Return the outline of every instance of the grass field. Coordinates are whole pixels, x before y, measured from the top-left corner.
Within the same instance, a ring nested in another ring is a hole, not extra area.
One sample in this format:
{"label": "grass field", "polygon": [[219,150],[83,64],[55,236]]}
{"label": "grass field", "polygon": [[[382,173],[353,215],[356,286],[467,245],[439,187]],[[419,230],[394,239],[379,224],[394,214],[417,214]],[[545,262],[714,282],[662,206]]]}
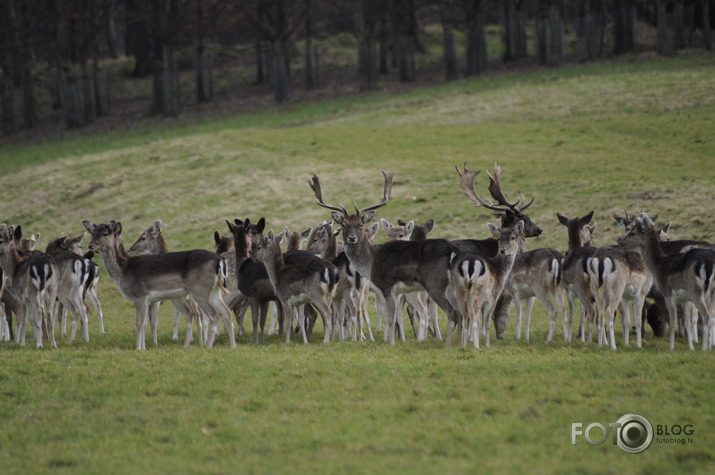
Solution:
{"label": "grass field", "polygon": [[[104,273],[99,289],[106,316],[107,335],[101,335],[92,316],[91,343],[60,341],[60,348],[38,350],[9,343],[0,344],[0,457],[3,473],[195,472],[504,473],[522,471],[541,473],[711,473],[715,466],[714,353],[689,352],[681,339],[670,353],[666,341],[647,336],[642,349],[620,345],[616,352],[579,342],[564,345],[560,330],[547,346],[545,312],[536,304],[531,343],[515,340],[512,320],[506,338],[480,350],[444,347],[441,342],[382,344],[382,333],[374,328],[378,342],[335,342],[320,345],[321,327],[307,346],[270,337],[266,345],[254,346],[243,336],[232,351],[222,333],[213,350],[172,343],[169,308],[162,309],[159,346],[135,352],[133,310]],[[583,66],[465,81],[395,96],[371,95],[310,104],[276,106],[266,112],[211,119],[169,122],[150,128],[0,148],[0,185],[4,193],[4,222],[22,225],[26,233],[42,233],[40,248],[61,232],[79,234],[82,220],[122,220],[127,245],[157,218],[163,219],[170,249],[211,248],[214,229],[227,234],[225,219],[266,216],[269,228],[302,230],[329,217],[315,202],[307,182],[314,172],[321,176],[325,201],[367,205],[380,200],[383,168],[396,173],[391,203],[378,211],[378,218],[436,219],[434,238],[486,237],[489,216],[457,192],[456,164],[489,170],[498,161],[507,194],[535,195],[530,217],[546,231],[527,246],[566,248],[566,235],[554,213],[576,216],[595,210],[598,245],[612,243],[619,232],[610,215],[623,210],[659,213],[663,222],[672,221],[673,238],[714,239],[712,200],[715,195],[715,63],[711,54]],[[692,425],[694,432],[684,444],[657,442],[640,455],[627,454],[609,443],[594,447],[581,438],[571,445],[571,423],[609,423],[630,412],[644,414],[655,426]],[[486,194],[486,177],[478,178],[477,188]]]}

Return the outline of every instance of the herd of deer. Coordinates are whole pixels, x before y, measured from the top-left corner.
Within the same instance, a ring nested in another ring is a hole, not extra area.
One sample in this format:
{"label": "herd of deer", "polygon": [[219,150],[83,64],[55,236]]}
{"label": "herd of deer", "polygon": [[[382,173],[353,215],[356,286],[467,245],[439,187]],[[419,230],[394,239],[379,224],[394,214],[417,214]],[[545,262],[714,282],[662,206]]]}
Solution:
{"label": "herd of deer", "polygon": [[[473,182],[479,172],[465,168],[459,172],[461,190],[475,205],[493,211],[501,224],[488,223],[492,238],[451,240],[426,238],[435,223],[381,222],[390,239],[377,245],[373,242],[381,223],[371,223],[378,209],[388,204],[394,177],[385,171],[382,201],[352,212],[324,201],[318,176],[309,181],[318,205],[329,210],[333,220],[301,233],[265,231],[265,219],[226,221],[232,237],[215,235],[216,253],[203,250],[167,252],[160,220],[146,230],[127,252],[122,243],[120,221],[103,224],[81,221],[91,236],[88,255],[83,255],[80,245],[85,233],[72,237],[62,235],[48,245],[45,253],[33,250],[39,235],[24,240],[21,228],[0,224],[0,268],[1,272],[0,340],[12,338],[12,314],[17,316],[16,342],[25,345],[26,321],[31,323],[37,347],[43,347],[43,336],[55,348],[54,326],[59,316],[64,336],[67,312],[72,318],[70,341],[75,339],[78,321],[85,341],[89,341],[87,301],[98,313],[100,332],[104,333],[102,310],[96,295],[99,267],[90,260],[94,252],[101,255],[107,272],[124,296],[136,306],[136,350],[146,349],[146,323],[150,324],[156,346],[159,303],[170,300],[174,306],[174,340],[178,340],[178,324],[182,313],[186,319],[185,346],[193,340],[193,323],[197,323],[199,343],[212,348],[222,319],[231,347],[236,346],[231,310],[243,335],[243,313],[251,308],[254,344],[263,341],[270,302],[275,302],[279,331],[290,342],[294,323],[306,344],[318,315],[322,318],[325,343],[334,338],[365,339],[364,326],[373,340],[367,305],[369,289],[373,291],[379,315],[384,315],[384,339],[394,345],[396,337],[404,340],[403,305],[407,304],[418,340],[426,339],[430,331],[440,340],[437,306],[448,317],[447,347],[451,344],[456,329],[459,344],[479,346],[482,335],[489,346],[489,322],[494,320],[497,338],[503,338],[512,304],[516,307],[516,338],[521,340],[522,318],[525,314],[525,340],[529,340],[530,317],[535,298],[544,304],[550,318],[547,342],[552,340],[559,313],[562,317],[564,340],[571,341],[576,298],[580,301],[580,340],[592,339],[595,321],[599,346],[605,344],[616,350],[614,326],[617,309],[621,309],[624,345],[628,343],[633,312],[637,347],[641,347],[643,309],[647,296],[652,297],[669,323],[671,350],[678,325],[692,350],[701,322],[703,351],[711,348],[715,339],[715,249],[703,241],[667,241],[668,226],[657,229],[654,219],[643,213],[636,216],[613,216],[625,229],[615,245],[592,248],[593,212],[573,219],[557,212],[558,221],[568,229],[568,251],[564,255],[553,249],[524,250],[525,239],[543,233],[524,212],[535,199],[510,202],[502,189],[498,165],[490,175],[488,190],[495,203],[478,195]],[[304,239],[308,241],[307,250],[299,250]],[[287,252],[281,250],[281,241],[287,241]],[[564,295],[568,303],[568,314],[564,308]]]}

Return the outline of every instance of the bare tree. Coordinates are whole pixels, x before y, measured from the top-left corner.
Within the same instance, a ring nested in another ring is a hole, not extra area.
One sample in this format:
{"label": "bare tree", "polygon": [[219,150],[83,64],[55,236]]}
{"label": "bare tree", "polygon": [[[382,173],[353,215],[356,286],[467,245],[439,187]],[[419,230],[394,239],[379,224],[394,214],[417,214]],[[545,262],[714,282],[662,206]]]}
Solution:
{"label": "bare tree", "polygon": [[502,39],[503,39],[503,61],[507,62],[525,58],[527,55],[527,38],[526,31],[527,15],[526,10],[527,0],[502,0],[501,5]]}
{"label": "bare tree", "polygon": [[258,33],[259,40],[267,47],[268,70],[270,83],[276,100],[280,102],[290,100],[293,94],[292,90],[290,68],[290,44],[291,38],[297,29],[302,25],[306,10],[305,0],[248,0],[238,3],[239,7],[247,16]]}
{"label": "bare tree", "polygon": [[556,67],[560,66],[564,59],[561,12],[561,0],[541,0],[539,16],[537,20],[537,44],[539,63],[551,67]]}
{"label": "bare tree", "polygon": [[486,17],[490,6],[491,0],[461,0],[466,26],[466,76],[480,75],[487,69],[487,46],[485,29]]}

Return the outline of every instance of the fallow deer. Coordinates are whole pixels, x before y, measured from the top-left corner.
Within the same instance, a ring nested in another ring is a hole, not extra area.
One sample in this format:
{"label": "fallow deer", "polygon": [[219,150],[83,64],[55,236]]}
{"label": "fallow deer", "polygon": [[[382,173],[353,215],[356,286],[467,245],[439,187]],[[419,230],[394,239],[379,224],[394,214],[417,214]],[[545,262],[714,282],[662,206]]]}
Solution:
{"label": "fallow deer", "polygon": [[28,318],[32,327],[37,348],[43,347],[43,320],[47,325],[48,337],[53,348],[57,346],[54,334],[55,319],[54,314],[54,304],[57,297],[58,277],[57,267],[52,257],[40,252],[20,253],[16,246],[13,226],[8,227],[4,224],[0,224],[0,264],[7,278],[5,290],[13,295],[18,304],[18,321],[17,330],[15,334],[16,342],[25,346],[26,324]]}
{"label": "fallow deer", "polygon": [[225,291],[223,284],[227,274],[227,265],[224,259],[214,253],[203,250],[194,250],[155,255],[128,256],[120,238],[122,230],[121,223],[114,221],[104,224],[96,224],[87,220],[81,222],[91,234],[90,249],[97,252],[102,256],[107,272],[125,297],[135,304],[136,312],[137,350],[146,350],[145,335],[150,306],[156,302],[190,296],[195,300],[200,310],[211,320],[211,328],[205,346],[212,348],[218,329],[219,315],[228,330],[229,343],[232,348],[236,346],[231,315],[223,300],[222,296]]}
{"label": "fallow deer", "polygon": [[[597,249],[588,261],[588,269],[591,288],[596,301],[598,325],[598,345],[602,345],[606,336],[606,323],[608,327],[608,339],[611,349],[616,349],[614,329],[614,323],[617,308],[621,306],[622,314],[624,343],[627,347],[630,330],[630,306],[632,305],[636,329],[637,347],[641,347],[641,315],[646,296],[652,284],[652,277],[647,269],[642,257],[637,252],[618,246],[604,246]],[[589,330],[589,341],[592,336]]]}
{"label": "fallow deer", "polygon": [[[376,209],[386,205],[390,197],[393,181],[393,174],[383,171],[384,179],[383,198],[381,202],[361,209],[356,206],[356,213],[350,213],[342,206],[331,205],[324,202],[319,178],[315,174],[310,183],[318,205],[330,210],[333,220],[341,226],[346,255],[361,275],[366,276],[385,300],[389,332],[388,340],[393,346],[395,342],[395,323],[397,312],[397,294],[417,290],[426,290],[430,296],[448,315],[451,324],[456,323],[460,320],[459,312],[452,304],[445,293],[448,285],[448,272],[435,272],[435,269],[447,269],[450,256],[456,249],[448,240],[430,239],[423,241],[390,241],[376,245],[370,242],[364,226],[374,218]],[[447,338],[447,344],[451,343],[451,338]]]}
{"label": "fallow deer", "polygon": [[[412,323],[413,319],[413,314],[416,313],[419,321],[417,328],[413,327],[418,341],[426,341],[429,324],[431,322],[433,327],[435,336],[438,340],[443,340],[439,328],[437,306],[428,296],[426,292],[420,291],[404,294],[403,297],[408,305],[407,311]],[[402,220],[398,220],[398,225],[394,225],[384,218],[379,221],[388,235],[388,240],[419,241],[427,239],[427,235],[432,229],[435,222],[431,219],[424,224],[420,226],[413,221],[406,222]],[[404,327],[402,321],[401,311],[398,318],[402,340],[404,340]]]}
{"label": "fallow deer", "polygon": [[52,256],[56,264],[58,272],[58,292],[57,297],[62,309],[63,321],[65,310],[69,312],[72,318],[70,337],[70,342],[74,341],[76,335],[78,319],[81,325],[82,336],[85,341],[89,341],[89,325],[84,298],[84,285],[87,280],[89,270],[85,259],[68,250],[66,243],[67,236],[63,235],[47,244],[46,254]]}
{"label": "fallow deer", "polygon": [[[99,266],[91,260],[95,254],[92,252],[83,253],[81,243],[85,234],[84,232],[76,237],[67,237],[61,244],[64,249],[82,258],[87,269],[86,278],[84,284],[84,293],[83,298],[88,311],[87,300],[91,304],[97,316],[99,325],[100,334],[105,334],[104,319],[101,304],[98,297],[97,290],[100,275]],[[66,332],[64,315],[63,317],[62,324],[62,335],[64,336]]]}
{"label": "fallow deer", "polygon": [[[171,299],[173,310],[173,324],[172,341],[179,341],[178,333],[181,314],[185,316],[186,324],[185,347],[193,340],[193,321],[197,324],[197,332],[199,336],[199,345],[202,346],[207,337],[208,323],[204,326],[198,306],[188,296],[178,299]],[[157,220],[143,232],[126,253],[132,257],[146,255],[168,254],[168,250],[163,233],[163,224],[161,220]],[[150,323],[154,345],[158,345],[158,308],[161,302],[157,301],[150,308],[149,313]],[[230,272],[230,266],[227,271]]]}
{"label": "fallow deer", "polygon": [[[462,172],[456,166],[456,170],[460,178],[459,191],[469,198],[478,207],[482,207],[495,212],[495,216],[501,219],[501,228],[511,228],[520,221],[524,222],[523,239],[538,236],[544,232],[523,212],[535,202],[533,196],[530,202],[526,203],[524,196],[520,194],[516,202],[511,202],[507,199],[501,185],[501,169],[496,163],[493,174],[488,173],[490,183],[488,187],[491,196],[497,202],[496,206],[491,200],[481,198],[474,188],[474,179],[481,171],[468,169],[465,162]],[[464,239],[452,241],[460,250],[488,257],[496,256],[498,249],[496,241],[492,238],[479,240],[475,239]],[[496,305],[493,315],[497,338],[503,338],[509,317],[508,309],[513,299],[510,293],[503,292]],[[484,331],[488,330],[489,320],[483,320]]]}
{"label": "fallow deer", "polygon": [[[465,330],[462,334],[462,345],[466,347],[468,339],[472,340],[475,347],[479,349],[480,330],[479,313],[486,322],[491,318],[491,314],[497,301],[501,294],[517,254],[521,246],[520,240],[522,236],[524,223],[520,221],[512,228],[500,228],[489,222],[488,227],[498,243],[498,254],[493,257],[488,257],[471,252],[452,253],[449,264],[449,274],[450,287],[448,292],[452,292],[455,304],[460,310],[463,318],[460,324],[460,330]],[[490,333],[486,331],[485,346],[489,347]],[[452,330],[452,322],[450,322],[450,335]]]}
{"label": "fallow deer", "polygon": [[[619,243],[630,249],[639,249],[659,291],[663,295],[668,312],[670,328],[669,348],[673,351],[675,343],[675,332],[678,304],[689,301],[693,303],[704,320],[703,350],[709,349],[712,343],[710,336],[715,330],[715,310],[714,306],[715,290],[715,250],[694,248],[684,253],[668,255],[660,248],[658,231],[653,222],[646,213],[640,213],[619,237]],[[688,335],[689,348],[693,350],[689,325],[685,324]]]}
{"label": "fallow deer", "polygon": [[[332,328],[332,316],[331,303],[337,282],[337,273],[335,268],[323,260],[314,260],[303,263],[290,265],[286,264],[278,241],[271,229],[260,243],[251,249],[251,255],[265,265],[271,283],[284,311],[286,334],[286,342],[290,342],[292,316],[299,306],[309,303],[313,305],[321,315],[324,325],[324,342],[328,342],[331,336]],[[304,343],[308,343],[304,318],[300,317],[298,322]]]}
{"label": "fallow deer", "polygon": [[593,331],[591,327],[594,318],[594,312],[593,305],[594,297],[591,287],[587,264],[588,260],[595,253],[596,248],[591,246],[595,225],[591,224],[594,213],[594,210],[582,217],[570,218],[563,214],[556,213],[559,222],[567,228],[568,244],[568,249],[562,262],[562,280],[567,293],[569,312],[568,321],[569,337],[568,341],[572,340],[573,317],[576,297],[580,302],[580,319],[579,332],[581,341],[585,341],[586,333],[585,322],[589,322],[589,332]]}

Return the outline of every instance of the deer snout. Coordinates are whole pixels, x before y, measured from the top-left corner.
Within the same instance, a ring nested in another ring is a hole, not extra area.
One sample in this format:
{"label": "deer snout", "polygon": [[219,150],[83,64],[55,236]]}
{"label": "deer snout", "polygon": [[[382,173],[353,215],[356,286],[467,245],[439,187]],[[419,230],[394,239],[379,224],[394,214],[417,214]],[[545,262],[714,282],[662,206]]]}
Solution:
{"label": "deer snout", "polygon": [[352,236],[352,235],[347,237],[347,242],[352,244],[357,243],[358,239],[357,236]]}

